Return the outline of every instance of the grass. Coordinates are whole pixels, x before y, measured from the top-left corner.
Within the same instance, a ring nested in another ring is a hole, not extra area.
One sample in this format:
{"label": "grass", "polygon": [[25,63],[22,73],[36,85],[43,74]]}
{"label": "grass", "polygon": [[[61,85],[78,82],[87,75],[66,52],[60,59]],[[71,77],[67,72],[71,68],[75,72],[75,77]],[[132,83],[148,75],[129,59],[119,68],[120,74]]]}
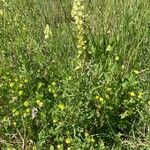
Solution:
{"label": "grass", "polygon": [[18,150],[22,149],[29,150],[66,149],[114,150],[150,150],[150,121],[149,117],[150,113],[150,54],[150,4],[149,0],[128,0],[124,1],[96,0],[73,1],[67,0],[56,0],[53,2],[46,0],[41,1],[19,0],[0,0],[0,46],[1,44],[0,56],[0,149],[13,150]]}

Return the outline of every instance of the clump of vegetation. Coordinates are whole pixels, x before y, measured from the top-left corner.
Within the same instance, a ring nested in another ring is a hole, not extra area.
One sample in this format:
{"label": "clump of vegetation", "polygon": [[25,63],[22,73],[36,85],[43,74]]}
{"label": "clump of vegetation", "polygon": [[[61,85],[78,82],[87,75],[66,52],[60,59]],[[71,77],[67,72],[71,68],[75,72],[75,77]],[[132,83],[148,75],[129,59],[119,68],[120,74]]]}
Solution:
{"label": "clump of vegetation", "polygon": [[79,149],[114,150],[119,150],[123,149],[127,150],[148,150],[150,146],[150,132],[149,128],[150,122],[150,83],[149,79],[150,75],[150,30],[149,26],[150,16],[150,5],[149,0],[128,0],[124,2],[96,0],[91,1],[85,0],[64,1],[58,0],[52,3],[47,0],[43,1],[13,0],[12,1],[4,0],[0,2],[0,14],[1,36],[0,41],[1,45],[0,60],[0,149],[9,150],[31,149],[36,150],[44,149],[73,150]]}

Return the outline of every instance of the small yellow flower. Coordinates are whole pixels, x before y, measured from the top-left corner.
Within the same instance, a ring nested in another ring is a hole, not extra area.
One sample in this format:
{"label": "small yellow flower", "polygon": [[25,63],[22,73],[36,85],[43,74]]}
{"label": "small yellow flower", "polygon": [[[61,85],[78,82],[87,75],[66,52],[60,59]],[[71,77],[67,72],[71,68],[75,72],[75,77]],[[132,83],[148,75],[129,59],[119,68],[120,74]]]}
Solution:
{"label": "small yellow flower", "polygon": [[52,86],[55,86],[56,84],[56,82],[52,82]]}
{"label": "small yellow flower", "polygon": [[28,83],[28,79],[25,79],[24,82],[27,83]]}
{"label": "small yellow flower", "polygon": [[150,101],[149,99],[148,104],[150,107]]}
{"label": "small yellow flower", "polygon": [[16,128],[16,122],[13,122],[13,124]]}
{"label": "small yellow flower", "polygon": [[44,103],[43,105],[43,102],[40,102],[39,105],[39,107],[43,107]]}
{"label": "small yellow flower", "polygon": [[13,114],[16,116],[20,115],[19,114],[19,111],[17,111]]}
{"label": "small yellow flower", "polygon": [[52,35],[52,30],[51,32],[49,25],[47,24],[44,30],[44,38],[46,39],[50,38],[48,37]]}
{"label": "small yellow flower", "polygon": [[0,9],[0,15],[3,15],[3,11],[4,10]]}
{"label": "small yellow flower", "polygon": [[98,100],[100,97],[97,95],[95,98]]}
{"label": "small yellow flower", "polygon": [[54,125],[57,121],[55,118],[53,121]]}
{"label": "small yellow flower", "polygon": [[8,85],[12,88],[14,85],[14,83],[12,82]]}
{"label": "small yellow flower", "polygon": [[18,80],[19,79],[15,78],[15,82],[18,82]]}
{"label": "small yellow flower", "polygon": [[38,107],[43,107],[44,104],[42,104],[44,103],[39,100],[36,101],[36,103],[40,106]]}
{"label": "small yellow flower", "polygon": [[111,98],[110,97],[107,93],[105,97],[107,98],[105,99],[107,99]]}
{"label": "small yellow flower", "polygon": [[113,106],[109,106],[109,109],[112,110],[113,110]]}
{"label": "small yellow flower", "polygon": [[64,104],[59,104],[58,107],[60,109],[63,111],[65,108]]}
{"label": "small yellow flower", "polygon": [[14,107],[12,110],[12,113],[15,113],[16,111],[16,109]]}
{"label": "small yellow flower", "polygon": [[29,107],[27,110],[26,108],[26,112],[29,113],[30,111]]}
{"label": "small yellow flower", "polygon": [[52,91],[53,95],[55,92],[54,88]]}
{"label": "small yellow flower", "polygon": [[100,102],[103,102],[105,100],[103,99],[105,98],[101,97],[99,98]]}
{"label": "small yellow flower", "polygon": [[26,107],[29,105],[28,101],[25,101],[24,104],[25,108]]}
{"label": "small yellow flower", "polygon": [[137,70],[134,70],[135,75],[136,74],[137,74],[141,73]]}
{"label": "small yellow flower", "polygon": [[129,93],[131,95],[129,96],[135,97],[136,95],[133,91]]}
{"label": "small yellow flower", "polygon": [[106,51],[110,52],[111,50],[112,52],[112,48],[109,44],[106,49]]}
{"label": "small yellow flower", "polygon": [[92,143],[95,143],[95,139],[93,137],[91,140]]}
{"label": "small yellow flower", "polygon": [[116,55],[115,60],[118,61],[119,59],[118,55],[117,57]]}
{"label": "small yellow flower", "polygon": [[109,88],[106,88],[107,93],[108,92],[111,92],[112,90],[112,89],[108,87]]}
{"label": "small yellow flower", "polygon": [[72,143],[71,142],[71,138],[68,138],[64,141],[68,144]]}
{"label": "small yellow flower", "polygon": [[19,96],[22,96],[24,92],[21,90],[19,92]]}
{"label": "small yellow flower", "polygon": [[55,92],[53,96],[56,97],[58,96]]}
{"label": "small yellow flower", "polygon": [[23,86],[22,82],[20,85],[19,83],[19,87],[22,88]]}
{"label": "small yellow flower", "polygon": [[143,95],[143,92],[139,92],[138,94],[138,98],[141,99]]}

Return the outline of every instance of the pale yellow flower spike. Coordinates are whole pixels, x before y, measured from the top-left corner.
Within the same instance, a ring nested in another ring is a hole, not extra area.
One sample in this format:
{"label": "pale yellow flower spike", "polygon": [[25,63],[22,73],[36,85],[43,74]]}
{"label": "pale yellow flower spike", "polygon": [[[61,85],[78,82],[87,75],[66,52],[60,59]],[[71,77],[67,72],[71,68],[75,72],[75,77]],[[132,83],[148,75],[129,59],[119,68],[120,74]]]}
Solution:
{"label": "pale yellow flower spike", "polygon": [[84,57],[85,53],[85,50],[87,46],[86,45],[87,40],[86,42],[85,38],[85,17],[86,19],[85,13],[85,9],[83,3],[82,5],[83,1],[84,0],[74,0],[73,6],[71,14],[74,20],[74,24],[77,35],[77,42],[76,46],[78,50],[78,54],[77,58],[81,58]]}

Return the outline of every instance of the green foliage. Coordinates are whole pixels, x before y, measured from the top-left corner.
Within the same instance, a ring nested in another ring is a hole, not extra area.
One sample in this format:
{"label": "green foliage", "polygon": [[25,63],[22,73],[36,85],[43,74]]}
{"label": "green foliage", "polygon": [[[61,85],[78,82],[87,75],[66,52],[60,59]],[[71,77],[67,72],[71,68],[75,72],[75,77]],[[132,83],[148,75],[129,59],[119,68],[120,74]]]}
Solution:
{"label": "green foliage", "polygon": [[[27,149],[38,150],[56,149],[61,150],[93,149],[100,150],[138,150],[149,149],[150,145],[149,117],[150,113],[150,71],[149,67],[150,63],[150,10],[149,12],[150,4],[149,0],[141,0],[137,1],[131,0],[123,1],[95,0],[91,1],[85,0],[78,7],[82,6],[88,15],[84,23],[84,13],[81,8],[77,8],[83,13],[78,12],[74,12],[74,18],[71,17],[71,13],[73,2],[68,0],[57,0],[53,2],[46,0],[42,1],[18,0],[4,0],[0,2],[0,26],[1,24],[0,39],[1,49],[0,56],[0,149],[13,150]],[[86,57],[78,59],[77,53],[84,50]],[[76,9],[77,1],[74,10],[77,11]],[[82,46],[78,48],[79,43]]]}

